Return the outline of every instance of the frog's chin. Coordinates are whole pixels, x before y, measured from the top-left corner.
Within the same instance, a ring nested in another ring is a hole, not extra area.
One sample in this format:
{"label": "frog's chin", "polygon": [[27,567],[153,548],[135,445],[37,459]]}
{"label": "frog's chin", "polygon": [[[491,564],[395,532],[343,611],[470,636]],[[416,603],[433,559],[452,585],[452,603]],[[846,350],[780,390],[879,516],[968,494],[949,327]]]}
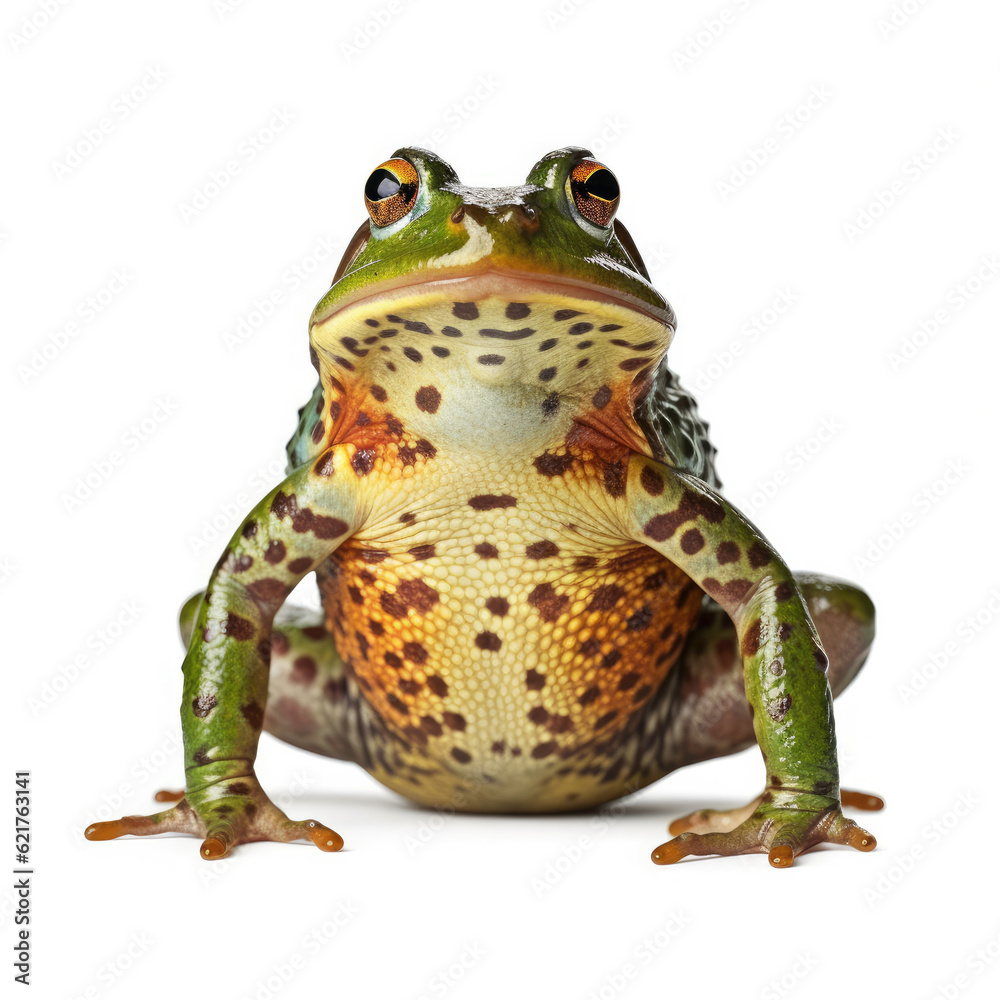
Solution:
{"label": "frog's chin", "polygon": [[377,311],[392,313],[391,303],[396,300],[412,300],[416,297],[466,303],[493,298],[514,302],[542,298],[552,302],[564,299],[567,308],[578,308],[580,303],[604,303],[631,310],[667,328],[665,332],[668,340],[672,337],[676,324],[674,313],[668,303],[659,307],[619,290],[566,276],[505,268],[489,268],[473,272],[435,274],[433,268],[426,268],[406,275],[369,284],[333,299],[328,296],[315,309],[310,322],[311,327],[322,325],[346,312],[377,305]]}

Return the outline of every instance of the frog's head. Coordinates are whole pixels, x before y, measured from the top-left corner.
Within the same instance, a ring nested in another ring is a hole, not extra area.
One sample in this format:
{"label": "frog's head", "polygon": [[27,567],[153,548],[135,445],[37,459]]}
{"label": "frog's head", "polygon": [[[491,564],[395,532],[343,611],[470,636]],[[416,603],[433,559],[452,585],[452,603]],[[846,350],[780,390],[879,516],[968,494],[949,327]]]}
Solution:
{"label": "frog's head", "polygon": [[363,189],[369,217],[354,236],[328,292],[312,313],[311,338],[319,365],[349,373],[381,364],[449,358],[480,384],[509,385],[513,383],[582,394],[590,386],[645,379],[668,346],[675,325],[671,308],[654,288],[630,235],[615,218],[620,192],[615,175],[583,148],[565,148],[547,154],[532,167],[523,185],[479,189],[462,185],[453,169],[437,155],[417,148],[402,148],[372,172]]}

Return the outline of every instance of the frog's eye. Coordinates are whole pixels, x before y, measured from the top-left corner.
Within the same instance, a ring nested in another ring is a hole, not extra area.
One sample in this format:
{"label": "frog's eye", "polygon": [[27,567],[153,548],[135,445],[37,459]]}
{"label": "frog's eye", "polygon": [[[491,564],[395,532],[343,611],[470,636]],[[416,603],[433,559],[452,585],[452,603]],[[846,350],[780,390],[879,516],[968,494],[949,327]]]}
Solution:
{"label": "frog's eye", "polygon": [[392,224],[405,216],[412,208],[416,200],[418,188],[418,175],[412,164],[405,160],[396,158],[385,162],[373,171],[366,182],[364,194],[366,207],[373,223],[377,226],[382,227]]}
{"label": "frog's eye", "polygon": [[583,159],[573,167],[568,180],[568,184],[575,206],[583,217],[597,226],[606,227],[610,226],[619,203],[620,189],[616,178],[610,170],[596,161]]}

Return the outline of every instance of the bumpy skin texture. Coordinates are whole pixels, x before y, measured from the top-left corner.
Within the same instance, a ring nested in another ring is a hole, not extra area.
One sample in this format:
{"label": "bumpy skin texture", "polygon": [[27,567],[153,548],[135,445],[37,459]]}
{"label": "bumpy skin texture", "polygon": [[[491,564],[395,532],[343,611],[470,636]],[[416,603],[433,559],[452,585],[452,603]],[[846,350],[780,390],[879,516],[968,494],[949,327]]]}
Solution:
{"label": "bumpy skin texture", "polygon": [[[664,363],[675,322],[620,223],[591,220],[572,181],[588,168],[586,150],[560,150],[542,159],[519,188],[467,189],[443,161],[417,149],[395,153],[413,168],[408,211],[389,224],[363,226],[311,321],[311,355],[320,380],[289,445],[290,476],[252,511],[225,550],[204,593],[187,604],[181,620],[188,647],[182,710],[187,792],[172,810],[91,827],[90,839],[179,829],[203,836],[202,856],[220,857],[239,841],[308,837],[325,850],[339,849],[341,838],[316,821],[291,822],[267,800],[252,771],[261,728],[308,749],[357,762],[385,785],[423,804],[476,811],[555,811],[593,806],[636,790],[680,766],[759,743],[768,773],[765,792],[742,811],[695,814],[673,825],[680,836],[657,849],[653,860],[668,864],[688,854],[766,852],[777,868],[819,841],[872,849],[875,839],[842,815],[831,699],[859,670],[873,638],[873,608],[863,593],[839,581],[793,575],[764,537],[720,495],[707,428]],[[280,606],[298,581],[316,572],[324,618]]]}

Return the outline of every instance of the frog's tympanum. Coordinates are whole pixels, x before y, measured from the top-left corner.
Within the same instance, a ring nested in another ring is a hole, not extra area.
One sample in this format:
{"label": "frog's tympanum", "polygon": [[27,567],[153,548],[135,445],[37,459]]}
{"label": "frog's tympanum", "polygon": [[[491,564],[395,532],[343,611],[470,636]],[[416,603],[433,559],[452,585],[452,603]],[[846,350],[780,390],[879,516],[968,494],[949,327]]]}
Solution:
{"label": "frog's tympanum", "polygon": [[[315,821],[292,821],[268,799],[253,770],[261,730],[316,753],[356,762],[383,784],[426,807],[482,812],[542,812],[586,809],[638,790],[681,766],[738,751],[757,740],[766,768],[766,789],[743,809],[700,811],[676,821],[652,860],[667,865],[690,855],[764,853],[777,868],[819,842],[872,850],[875,838],[841,813],[841,803],[878,807],[877,798],[840,790],[832,701],[861,668],[873,638],[875,610],[863,591],[832,578],[793,573],[765,537],[721,493],[705,424],[665,363],[676,321],[616,214],[620,185],[585,149],[560,149],[542,158],[518,187],[472,188],[433,153],[405,147],[371,173],[363,191],[368,213],[310,321],[311,357],[320,379],[288,446],[289,476],[250,511],[222,554],[206,586],[182,611],[186,793],[160,793],[177,804],[158,814],[91,825],[90,840],[182,830],[202,838],[201,855],[216,860],[244,841],[309,839],[324,851],[339,850],[342,837]],[[318,581],[323,613],[282,606],[289,593],[309,573]]]}

